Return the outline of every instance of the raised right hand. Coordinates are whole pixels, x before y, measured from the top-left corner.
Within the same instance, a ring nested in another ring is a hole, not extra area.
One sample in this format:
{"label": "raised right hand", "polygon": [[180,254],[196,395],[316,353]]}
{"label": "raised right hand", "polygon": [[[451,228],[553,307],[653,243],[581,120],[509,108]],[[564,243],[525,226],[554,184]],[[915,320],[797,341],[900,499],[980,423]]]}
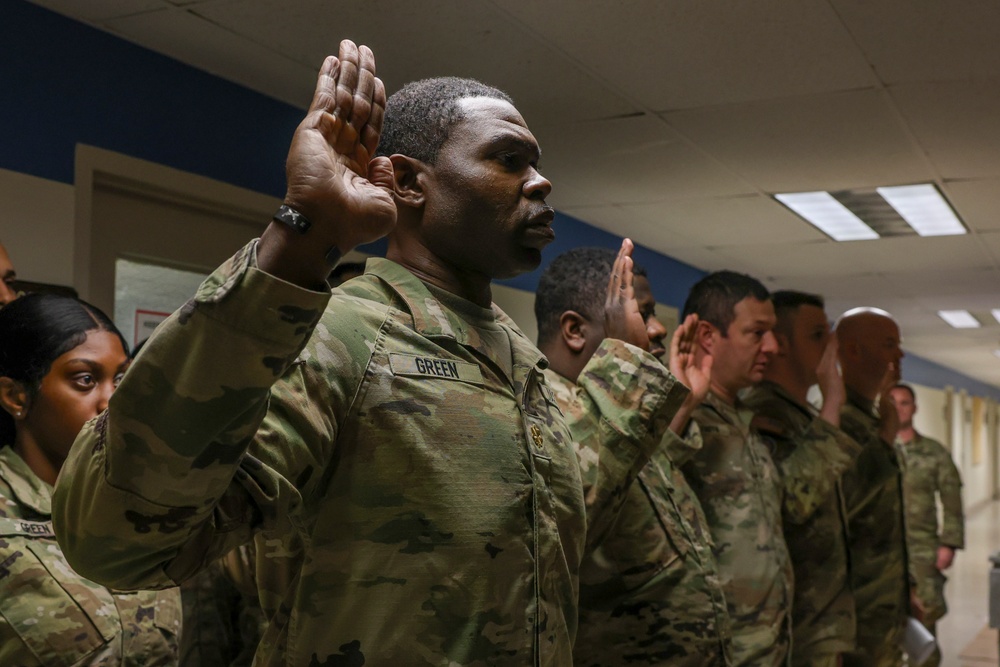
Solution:
{"label": "raised right hand", "polygon": [[342,255],[362,243],[374,241],[389,232],[395,224],[396,210],[392,193],[392,167],[388,158],[371,158],[379,142],[386,101],[384,84],[375,76],[375,56],[367,46],[358,47],[348,39],[340,44],[339,58],[330,56],[323,63],[310,109],[294,134],[286,164],[287,190],[284,203],[303,214],[313,225],[304,235],[279,223],[272,223],[263,236],[258,251],[258,263],[263,270],[296,283],[306,285],[321,282],[330,270],[325,257],[332,246]]}
{"label": "raised right hand", "polygon": [[893,448],[900,426],[898,413],[891,397],[890,390],[899,381],[895,363],[889,363],[881,383],[877,400],[879,420],[878,433],[881,440],[889,446]]}
{"label": "raised right hand", "polygon": [[607,337],[622,340],[649,351],[650,343],[646,325],[635,296],[633,281],[633,262],[631,255],[634,245],[627,237],[623,242],[614,263],[607,288],[605,306],[605,333]]}

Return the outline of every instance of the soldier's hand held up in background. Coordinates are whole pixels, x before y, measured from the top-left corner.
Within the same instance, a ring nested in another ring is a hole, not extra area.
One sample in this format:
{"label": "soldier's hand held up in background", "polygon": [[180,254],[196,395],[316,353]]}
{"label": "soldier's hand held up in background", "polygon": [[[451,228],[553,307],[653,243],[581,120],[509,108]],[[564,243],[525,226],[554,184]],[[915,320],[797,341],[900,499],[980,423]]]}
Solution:
{"label": "soldier's hand held up in background", "polygon": [[605,304],[605,333],[607,337],[621,340],[649,351],[650,344],[645,322],[636,299],[633,284],[633,262],[631,255],[634,246],[631,240],[625,238],[614,263],[608,285]]}
{"label": "soldier's hand held up in background", "polygon": [[835,427],[840,427],[840,411],[846,401],[846,390],[841,372],[838,365],[838,359],[839,343],[836,335],[830,335],[826,347],[816,370],[818,383],[823,399],[823,404],[820,413],[820,417]]}
{"label": "soldier's hand held up in background", "polygon": [[879,438],[890,448],[894,447],[895,440],[900,427],[898,413],[891,399],[890,390],[898,381],[898,374],[895,364],[889,363],[882,381],[876,401],[879,419],[878,432]]}
{"label": "soldier's hand held up in background", "polygon": [[330,262],[360,244],[373,241],[387,234],[395,224],[396,210],[392,192],[392,167],[388,157],[372,158],[380,137],[386,101],[385,86],[375,75],[375,56],[368,47],[345,40],[340,45],[339,58],[328,56],[320,70],[314,96],[307,115],[295,131],[286,163],[287,190],[284,203],[306,218],[312,225],[304,233],[275,220],[263,234],[258,250],[258,265],[263,271],[305,287],[315,287],[322,284],[332,267]]}
{"label": "soldier's hand held up in background", "polygon": [[669,360],[669,367],[672,374],[691,391],[671,422],[670,428],[676,435],[681,435],[686,428],[692,412],[706,397],[710,388],[713,357],[708,354],[704,354],[699,365],[697,360],[696,349],[696,336],[698,328],[698,315],[692,313],[679,325],[672,335]]}

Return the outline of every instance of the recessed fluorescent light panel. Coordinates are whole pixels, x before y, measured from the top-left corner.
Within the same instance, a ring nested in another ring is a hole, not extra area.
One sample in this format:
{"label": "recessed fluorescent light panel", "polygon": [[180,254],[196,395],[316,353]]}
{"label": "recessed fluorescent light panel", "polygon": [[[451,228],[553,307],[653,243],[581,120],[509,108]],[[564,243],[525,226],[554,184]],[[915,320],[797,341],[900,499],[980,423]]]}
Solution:
{"label": "recessed fluorescent light panel", "polygon": [[836,241],[864,240],[879,238],[878,234],[830,194],[823,191],[783,194],[776,194],[775,198],[783,204]]}
{"label": "recessed fluorescent light panel", "polygon": [[954,328],[979,328],[981,325],[979,321],[966,310],[939,310],[938,315]]}
{"label": "recessed fluorescent light panel", "polygon": [[882,187],[875,189],[920,236],[958,235],[967,233],[966,229],[935,186],[931,184],[888,187]]}
{"label": "recessed fluorescent light panel", "polygon": [[991,312],[994,318],[999,322],[1000,322],[1000,309],[993,309]]}
{"label": "recessed fluorescent light panel", "polygon": [[993,354],[999,358],[1000,358],[1000,349],[996,349],[998,350],[994,350]]}
{"label": "recessed fluorescent light panel", "polygon": [[826,192],[822,191],[774,194],[777,200],[836,241],[865,240],[898,236],[937,236],[967,234],[966,228],[935,185],[931,184],[910,185]]}

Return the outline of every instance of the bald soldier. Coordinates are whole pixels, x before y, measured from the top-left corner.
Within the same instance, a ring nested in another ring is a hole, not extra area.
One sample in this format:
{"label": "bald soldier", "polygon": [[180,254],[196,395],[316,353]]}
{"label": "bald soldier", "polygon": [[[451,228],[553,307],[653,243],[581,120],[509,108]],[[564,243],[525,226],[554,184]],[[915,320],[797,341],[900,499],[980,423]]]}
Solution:
{"label": "bald soldier", "polygon": [[876,308],[858,308],[843,313],[836,325],[840,360],[848,397],[842,413],[841,427],[862,446],[863,450],[854,467],[845,474],[842,483],[848,516],[851,579],[857,618],[857,650],[845,658],[845,665],[896,667],[902,664],[901,638],[909,612],[909,590],[902,508],[902,483],[899,464],[893,446],[898,427],[898,418],[887,393],[898,380],[902,356],[899,328],[889,313]]}
{"label": "bald soldier", "polygon": [[[840,412],[846,398],[843,380],[837,368],[837,339],[831,333],[821,296],[793,291],[778,291],[771,296],[777,320],[774,330],[777,350],[764,372],[764,380],[751,389],[744,400],[755,415],[754,424],[773,440],[772,456],[779,464],[809,442],[803,441],[815,420],[820,419],[828,424],[831,438],[840,439],[842,448],[856,456],[861,448],[839,430]],[[855,642],[855,609],[849,582],[846,524],[839,479],[829,494],[818,500],[816,510],[804,522],[784,512],[783,530],[794,570],[794,595],[792,605],[792,666],[837,667],[841,654],[854,650]],[[822,407],[818,410],[808,402],[808,391],[817,384],[822,394]]]}
{"label": "bald soldier", "polygon": [[16,272],[12,262],[4,246],[0,242],[0,308],[16,299],[19,295],[16,289]]}
{"label": "bald soldier", "polygon": [[[624,428],[604,430],[599,475],[586,499],[571,437],[542,373],[545,357],[491,301],[491,281],[535,269],[553,235],[553,210],[544,203],[552,185],[538,172],[539,145],[506,94],[473,80],[445,78],[410,83],[387,100],[370,50],[344,40],[338,57],[323,62],[310,110],[294,134],[286,165],[288,192],[270,227],[209,277],[191,301],[159,327],[121,383],[106,413],[85,427],[58,479],[52,517],[67,558],[79,573],[117,588],[171,586],[234,547],[254,539],[258,579],[276,600],[254,665],[569,665],[576,632],[579,566],[584,556],[612,527],[630,484],[654,451],[687,392],[647,350],[618,341],[596,354],[580,384],[584,401]],[[331,293],[325,281],[341,253],[389,233],[387,259],[368,259],[365,274]],[[631,244],[625,243],[615,283],[620,304],[631,300]],[[623,303],[624,328],[644,331],[639,309]]]}
{"label": "bald soldier", "polygon": [[[903,474],[905,530],[909,562],[909,573],[914,586],[914,595],[920,607],[920,621],[935,635],[936,623],[948,612],[943,588],[946,580],[944,572],[953,562],[955,551],[964,547],[964,515],[961,491],[962,485],[960,474],[950,453],[941,443],[916,431],[913,420],[917,410],[916,394],[910,385],[898,384],[890,390],[891,399],[898,413],[900,427],[896,438],[897,452],[904,461]],[[938,650],[924,663],[925,667],[938,667],[942,657]],[[939,502],[941,507],[940,520],[938,509]]]}
{"label": "bald soldier", "polygon": [[[671,431],[631,488],[620,517],[606,540],[586,557],[581,568],[580,628],[574,651],[574,664],[584,667],[639,665],[670,665],[678,667],[723,667],[729,663],[730,635],[729,618],[705,519],[698,501],[670,454],[689,451]],[[539,329],[539,347],[551,363],[545,374],[576,441],[586,493],[597,473],[602,415],[581,402],[578,381],[595,353],[623,336],[615,331],[613,311],[607,307],[615,295],[609,279],[614,275],[615,252],[604,248],[577,248],[558,256],[543,272],[536,292],[535,311]],[[674,375],[693,388],[690,399],[674,418],[682,423],[707,389],[710,358],[695,368],[686,333],[694,333],[694,318],[676,331],[669,358]],[[667,332],[655,313],[655,301],[644,269],[634,266],[635,302],[644,320],[650,352],[665,362],[669,361],[664,342]]]}
{"label": "bald soldier", "polygon": [[753,414],[740,398],[740,392],[760,382],[778,347],[773,331],[776,319],[770,293],[752,276],[724,270],[708,275],[691,288],[683,314],[699,316],[695,341],[696,360],[710,354],[713,359],[710,388],[704,402],[694,411],[690,436],[703,444],[683,470],[698,495],[710,526],[733,629],[734,665],[772,666],[787,665],[789,658],[793,573],[782,529],[783,520],[805,523],[832,493],[838,477],[853,461],[858,446],[822,418],[811,419],[787,457],[772,458],[775,446],[771,437],[752,424]]}

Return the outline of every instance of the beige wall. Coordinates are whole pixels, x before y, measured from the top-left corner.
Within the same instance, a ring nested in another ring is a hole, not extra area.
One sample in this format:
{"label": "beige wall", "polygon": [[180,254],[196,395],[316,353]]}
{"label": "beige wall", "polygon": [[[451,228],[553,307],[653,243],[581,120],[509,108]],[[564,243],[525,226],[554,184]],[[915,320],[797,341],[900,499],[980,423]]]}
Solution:
{"label": "beige wall", "polygon": [[70,286],[73,281],[74,186],[0,169],[0,241],[7,249],[22,280]]}

